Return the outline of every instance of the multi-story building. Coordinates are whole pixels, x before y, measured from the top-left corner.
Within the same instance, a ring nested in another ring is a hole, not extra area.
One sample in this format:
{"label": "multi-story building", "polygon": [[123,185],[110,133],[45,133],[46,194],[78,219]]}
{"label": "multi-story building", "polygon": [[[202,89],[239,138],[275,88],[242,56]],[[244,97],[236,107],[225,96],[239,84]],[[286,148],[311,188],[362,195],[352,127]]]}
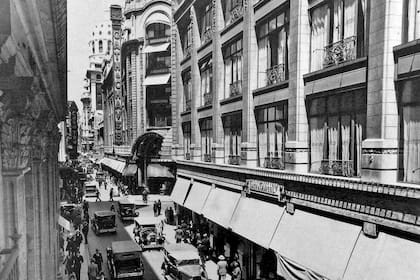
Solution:
{"label": "multi-story building", "polygon": [[37,279],[50,280],[57,279],[59,264],[58,226],[59,184],[57,157],[60,137],[57,124],[65,119],[67,108],[66,62],[67,56],[66,42],[67,38],[66,0],[15,1],[5,0],[0,2],[0,127],[1,131],[0,197],[0,279],[14,280],[21,279]]}
{"label": "multi-story building", "polygon": [[93,150],[94,140],[93,119],[94,121],[92,110],[92,97],[90,91],[88,91],[88,86],[85,86],[86,91],[84,91],[81,97],[82,106],[83,106],[82,110],[80,126],[81,132],[81,148],[84,153],[89,152]]}
{"label": "multi-story building", "polygon": [[172,195],[178,206],[179,216],[205,226],[209,223],[216,256],[223,253],[230,259],[238,257],[245,279],[415,279],[420,271],[416,263],[420,257],[419,164],[418,133],[419,99],[414,95],[420,84],[416,83],[419,32],[418,1],[324,0],[227,0],[173,1],[171,85],[177,101],[172,104],[173,134],[173,154],[177,160],[177,179]]}
{"label": "multi-story building", "polygon": [[127,1],[124,10],[115,6],[111,8],[111,14],[113,38],[113,52],[111,60],[104,68],[103,100],[104,104],[104,129],[105,153],[108,158],[103,163],[115,171],[116,175],[124,175],[124,180],[134,188],[139,186],[148,187],[153,191],[157,191],[164,185],[173,184],[173,174],[168,170],[174,167],[174,163],[171,159],[172,126],[170,72],[170,48],[171,6],[170,1],[148,1]]}
{"label": "multi-story building", "polygon": [[66,154],[69,160],[76,160],[78,157],[78,142],[79,138],[78,133],[79,128],[78,127],[78,109],[76,103],[73,101],[68,101],[68,107],[66,119],[66,130],[65,134],[66,150]]}

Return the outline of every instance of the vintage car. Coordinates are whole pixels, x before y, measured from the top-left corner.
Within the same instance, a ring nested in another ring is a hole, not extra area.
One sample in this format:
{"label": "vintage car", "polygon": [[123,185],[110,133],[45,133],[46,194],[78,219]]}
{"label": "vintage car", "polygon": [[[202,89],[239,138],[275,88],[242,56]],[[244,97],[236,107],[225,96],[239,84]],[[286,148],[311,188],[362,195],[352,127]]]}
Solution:
{"label": "vintage car", "polygon": [[206,279],[204,276],[204,272],[200,264],[200,258],[196,248],[190,244],[182,243],[178,243],[176,244],[166,244],[163,249],[164,255],[164,261],[162,265],[162,268],[165,279],[171,278],[177,280],[201,280]]}
{"label": "vintage car", "polygon": [[135,213],[135,204],[124,198],[118,201],[118,208],[117,210],[121,220],[124,221],[132,221],[136,217],[139,215],[136,211]]}
{"label": "vintage car", "polygon": [[140,217],[135,219],[135,231],[137,230],[138,234],[138,238],[137,240],[139,244],[143,250],[154,249],[162,249],[165,239],[162,230],[162,219],[157,217]]}
{"label": "vintage car", "polygon": [[97,186],[95,181],[89,181],[84,183],[85,193],[85,198],[92,197],[96,197]]}
{"label": "vintage car", "polygon": [[91,221],[92,228],[96,235],[97,234],[111,232],[116,232],[116,220],[115,216],[116,216],[115,212],[111,211],[96,211],[92,220]]}
{"label": "vintage car", "polygon": [[111,247],[107,249],[107,263],[111,279],[143,279],[144,271],[143,263],[141,257],[141,250],[140,246],[131,240],[127,241],[120,241],[112,242]]}
{"label": "vintage car", "polygon": [[70,221],[73,221],[77,216],[81,216],[82,213],[82,209],[80,205],[71,203],[62,202],[61,204],[60,202],[60,212],[61,216]]}

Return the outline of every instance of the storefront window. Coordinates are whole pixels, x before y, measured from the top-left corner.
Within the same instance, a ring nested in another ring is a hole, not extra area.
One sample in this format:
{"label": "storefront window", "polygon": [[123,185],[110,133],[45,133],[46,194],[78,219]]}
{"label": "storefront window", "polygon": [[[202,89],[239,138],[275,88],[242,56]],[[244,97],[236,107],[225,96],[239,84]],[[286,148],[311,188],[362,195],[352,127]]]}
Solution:
{"label": "storefront window", "polygon": [[242,113],[236,113],[224,117],[223,121],[224,131],[224,144],[225,158],[225,162],[229,164],[238,165],[240,164],[241,140],[242,128]]}
{"label": "storefront window", "polygon": [[350,177],[353,176],[360,176],[361,168],[361,147],[362,141],[366,136],[366,94],[364,90],[350,92],[323,97],[313,98],[309,103],[309,113],[311,160],[311,172]]}
{"label": "storefront window", "polygon": [[206,118],[208,119],[203,119],[200,123],[201,142],[202,156],[202,160],[206,162],[211,162],[211,147],[213,134],[212,127],[212,119],[210,118]]}
{"label": "storefront window", "polygon": [[311,10],[311,71],[319,70],[325,67],[336,65],[343,62],[353,60],[359,57],[363,56],[364,48],[365,13],[366,5],[365,0],[330,0]]}
{"label": "storefront window", "polygon": [[288,17],[287,13],[283,12],[281,14],[273,16],[257,26],[258,46],[258,86],[261,87],[278,83],[286,79],[287,63],[287,49]]}
{"label": "storefront window", "polygon": [[259,109],[256,110],[257,129],[258,139],[257,137],[258,153],[258,162],[260,167],[279,169],[284,169],[284,149],[287,136],[287,103],[283,103],[278,105]]}
{"label": "storefront window", "polygon": [[225,71],[225,87],[224,98],[236,96],[242,94],[242,38],[232,42],[228,45],[224,47],[224,51],[223,53],[224,57]]}
{"label": "storefront window", "polygon": [[207,106],[212,104],[212,60],[210,59],[205,62],[201,64],[200,68],[201,84],[201,106]]}
{"label": "storefront window", "polygon": [[185,159],[190,160],[191,158],[191,122],[187,122],[182,124],[183,139],[184,151],[184,155]]}

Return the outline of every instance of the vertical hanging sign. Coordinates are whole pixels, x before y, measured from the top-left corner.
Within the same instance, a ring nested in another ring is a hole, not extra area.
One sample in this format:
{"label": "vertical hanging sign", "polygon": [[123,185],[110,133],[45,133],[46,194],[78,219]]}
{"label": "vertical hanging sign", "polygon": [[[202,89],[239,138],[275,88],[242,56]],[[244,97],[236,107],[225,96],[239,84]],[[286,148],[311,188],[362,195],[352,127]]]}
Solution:
{"label": "vertical hanging sign", "polygon": [[114,109],[115,124],[114,129],[114,145],[122,145],[122,105],[121,82],[121,33],[122,11],[121,6],[117,5],[111,5],[110,11],[111,15],[112,27],[112,37],[113,51],[112,55],[113,65],[113,85]]}

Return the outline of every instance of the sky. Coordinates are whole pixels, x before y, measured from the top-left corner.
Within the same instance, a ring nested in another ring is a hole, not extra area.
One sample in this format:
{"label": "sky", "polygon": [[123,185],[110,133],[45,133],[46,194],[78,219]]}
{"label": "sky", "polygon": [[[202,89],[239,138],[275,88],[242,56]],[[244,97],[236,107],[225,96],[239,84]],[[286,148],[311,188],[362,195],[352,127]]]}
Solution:
{"label": "sky", "polygon": [[89,62],[88,58],[90,49],[88,45],[89,40],[90,40],[93,28],[97,24],[109,20],[109,6],[112,4],[118,4],[124,7],[124,0],[67,0],[67,21],[68,61],[68,101],[72,100],[76,102],[80,112],[82,108],[80,97],[84,90],[84,79]]}

